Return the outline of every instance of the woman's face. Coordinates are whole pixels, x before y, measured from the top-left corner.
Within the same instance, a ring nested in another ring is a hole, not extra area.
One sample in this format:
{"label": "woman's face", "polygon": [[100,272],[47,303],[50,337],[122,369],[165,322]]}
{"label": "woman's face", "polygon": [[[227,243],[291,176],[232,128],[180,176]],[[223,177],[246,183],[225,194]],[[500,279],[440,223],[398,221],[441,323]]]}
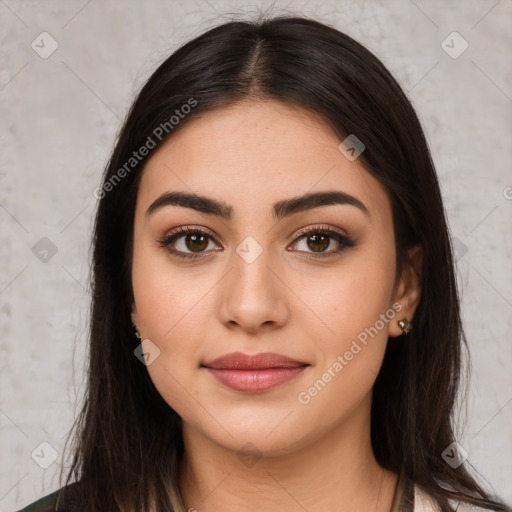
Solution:
{"label": "woman's face", "polygon": [[[365,170],[358,160],[348,159],[338,147],[341,141],[310,113],[276,102],[245,102],[212,111],[180,128],[148,161],[140,183],[136,207],[132,274],[134,295],[132,320],[142,333],[150,377],[163,398],[183,418],[184,428],[235,452],[247,444],[268,455],[292,451],[350,427],[360,434],[368,427],[372,387],[382,362],[388,338],[403,333],[396,323],[405,316],[411,319],[420,294],[411,273],[396,277],[394,236],[391,203],[382,185]],[[222,362],[215,359],[238,352]],[[245,359],[239,354],[264,356]]]}

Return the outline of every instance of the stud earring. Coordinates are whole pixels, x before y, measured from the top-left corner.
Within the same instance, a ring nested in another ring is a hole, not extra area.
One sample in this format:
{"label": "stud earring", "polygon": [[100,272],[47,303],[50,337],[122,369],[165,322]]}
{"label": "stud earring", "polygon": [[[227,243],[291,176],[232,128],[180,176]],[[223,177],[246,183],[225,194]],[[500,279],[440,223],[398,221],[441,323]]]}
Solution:
{"label": "stud earring", "polygon": [[412,328],[412,323],[411,323],[404,317],[403,319],[398,322],[399,327],[402,329],[405,334],[409,334]]}
{"label": "stud earring", "polygon": [[136,338],[141,339],[141,335],[140,332],[136,326],[132,322],[132,327],[134,331],[134,334]]}

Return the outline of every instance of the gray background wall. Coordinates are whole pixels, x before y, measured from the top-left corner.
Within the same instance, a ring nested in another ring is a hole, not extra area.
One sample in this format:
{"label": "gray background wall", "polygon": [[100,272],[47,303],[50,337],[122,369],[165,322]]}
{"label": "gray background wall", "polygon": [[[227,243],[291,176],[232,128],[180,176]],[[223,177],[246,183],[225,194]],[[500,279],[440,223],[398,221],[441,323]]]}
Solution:
{"label": "gray background wall", "polygon": [[[473,376],[470,384],[467,428],[459,440],[483,480],[512,503],[512,348],[512,238],[512,59],[512,1],[487,0],[458,2],[393,0],[268,2],[261,0],[249,3],[214,0],[131,2],[73,0],[65,2],[0,0],[0,120],[0,257],[0,511],[14,510],[57,488],[59,461],[53,463],[54,450],[60,457],[82,388],[88,297],[87,284],[89,239],[96,200],[93,196],[121,121],[136,92],[160,60],[181,43],[234,14],[254,14],[273,5],[271,13],[298,12],[328,22],[363,42],[385,62],[407,91],[424,124],[441,181],[449,219],[458,252],[458,273],[463,299],[464,322],[473,359]],[[59,47],[50,55],[52,44]]]}

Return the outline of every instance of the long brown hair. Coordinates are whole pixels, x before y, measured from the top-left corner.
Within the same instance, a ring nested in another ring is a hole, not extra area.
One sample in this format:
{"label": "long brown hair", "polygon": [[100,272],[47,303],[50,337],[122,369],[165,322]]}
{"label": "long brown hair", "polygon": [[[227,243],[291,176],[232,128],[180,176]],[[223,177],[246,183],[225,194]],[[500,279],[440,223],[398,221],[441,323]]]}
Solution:
{"label": "long brown hair", "polygon": [[144,146],[157,146],[203,112],[247,98],[276,100],[293,104],[321,116],[341,140],[354,133],[367,147],[360,158],[368,171],[387,187],[392,201],[397,255],[397,273],[405,260],[407,249],[418,243],[423,247],[422,292],[411,335],[390,342],[374,387],[371,415],[371,441],[378,464],[410,479],[438,501],[442,511],[453,511],[449,498],[499,510],[507,509],[479,485],[465,464],[454,469],[442,459],[442,452],[456,440],[453,416],[466,344],[462,327],[451,245],[438,181],[421,125],[406,95],[381,62],[361,44],[333,28],[310,19],[284,16],[253,21],[233,21],[213,28],[179,48],[158,67],[141,90],[127,116],[96,195],[99,199],[93,241],[92,296],[88,382],[83,407],[71,434],[72,461],[66,483],[79,479],[84,510],[175,511],[182,506],[179,488],[179,468],[184,452],[180,417],[158,394],[144,365],[133,354],[140,341],[134,337],[130,321],[132,299],[131,266],[134,215],[138,186],[148,155],[133,160],[133,152]]}

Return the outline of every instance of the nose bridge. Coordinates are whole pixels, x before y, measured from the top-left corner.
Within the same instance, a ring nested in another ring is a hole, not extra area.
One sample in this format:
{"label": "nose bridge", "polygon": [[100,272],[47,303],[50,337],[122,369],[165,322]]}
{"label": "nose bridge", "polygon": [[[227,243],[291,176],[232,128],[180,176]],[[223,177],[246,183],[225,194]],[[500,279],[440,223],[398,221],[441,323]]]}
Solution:
{"label": "nose bridge", "polygon": [[274,277],[270,269],[272,263],[269,249],[263,249],[259,250],[249,242],[243,242],[237,249],[237,254],[233,256],[233,277],[235,281],[235,287],[240,290],[241,294],[250,298],[251,295],[271,295]]}
{"label": "nose bridge", "polygon": [[235,323],[246,330],[254,330],[264,324],[282,325],[288,319],[288,305],[286,301],[286,291],[274,274],[277,273],[276,263],[272,257],[272,252],[270,248],[265,248],[252,237],[248,237],[239,244],[231,261],[233,267],[226,280],[221,311],[221,318],[224,323]]}

